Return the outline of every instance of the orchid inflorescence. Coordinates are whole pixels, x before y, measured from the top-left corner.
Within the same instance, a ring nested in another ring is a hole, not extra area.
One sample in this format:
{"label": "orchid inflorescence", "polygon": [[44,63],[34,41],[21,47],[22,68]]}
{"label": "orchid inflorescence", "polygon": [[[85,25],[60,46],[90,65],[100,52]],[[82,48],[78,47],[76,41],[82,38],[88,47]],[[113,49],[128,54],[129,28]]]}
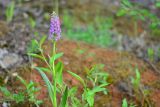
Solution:
{"label": "orchid inflorescence", "polygon": [[54,11],[51,15],[50,23],[49,36],[48,38],[49,40],[54,39],[56,41],[60,39],[61,37],[61,33],[60,20],[58,16]]}

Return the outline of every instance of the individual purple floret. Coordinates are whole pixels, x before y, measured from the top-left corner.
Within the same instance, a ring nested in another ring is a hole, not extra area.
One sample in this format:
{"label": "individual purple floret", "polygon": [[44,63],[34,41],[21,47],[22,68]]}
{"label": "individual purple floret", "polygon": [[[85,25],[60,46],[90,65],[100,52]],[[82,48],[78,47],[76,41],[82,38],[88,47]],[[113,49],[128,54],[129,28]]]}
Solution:
{"label": "individual purple floret", "polygon": [[56,41],[60,39],[61,37],[61,33],[60,20],[58,16],[54,11],[51,16],[50,23],[49,35],[48,39],[51,39],[49,40],[54,39]]}

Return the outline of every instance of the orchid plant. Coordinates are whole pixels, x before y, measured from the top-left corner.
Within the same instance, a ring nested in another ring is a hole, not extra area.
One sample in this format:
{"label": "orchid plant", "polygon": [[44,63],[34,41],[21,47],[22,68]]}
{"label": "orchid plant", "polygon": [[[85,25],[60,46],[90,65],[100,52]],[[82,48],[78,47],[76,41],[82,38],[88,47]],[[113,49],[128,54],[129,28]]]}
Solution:
{"label": "orchid plant", "polygon": [[[94,77],[87,77],[91,79],[89,79],[94,85],[91,89],[87,86],[87,82],[86,82],[78,75],[70,71],[68,71],[68,73],[75,77],[81,83],[83,87],[82,100],[79,100],[74,94],[74,98],[71,93],[74,90],[76,89],[74,87],[69,90],[68,89],[67,85],[64,83],[62,74],[63,72],[63,64],[60,62],[56,63],[54,62],[64,54],[62,53],[56,53],[56,43],[61,37],[61,32],[60,21],[58,15],[54,12],[53,12],[50,19],[50,26],[48,40],[50,40],[52,43],[53,44],[52,51],[51,55],[45,56],[42,46],[47,37],[45,36],[42,37],[40,41],[34,40],[37,46],[40,53],[41,54],[32,53],[32,52],[27,54],[30,54],[28,55],[34,58],[38,58],[46,63],[47,67],[45,67],[33,66],[33,68],[39,72],[45,83],[45,84],[47,87],[50,99],[53,107],[67,107],[70,105],[78,107],[81,101],[85,106],[86,107],[93,107],[94,105],[94,97],[97,92],[105,92],[106,90],[106,88],[105,88],[108,84],[106,81],[106,80],[108,76],[106,73],[106,75],[98,73],[93,74],[94,68],[92,68],[89,72],[94,75],[91,75]],[[99,77],[104,79],[105,82],[99,83],[101,84],[98,84],[96,83],[100,81],[96,81]],[[60,103],[58,103],[57,94],[60,95],[61,95],[61,99]],[[49,73],[52,77],[52,79],[50,80],[47,74]],[[68,101],[68,99],[71,99],[71,105]],[[74,103],[75,99],[77,102],[77,104]],[[93,81],[90,80],[95,80]]]}
{"label": "orchid plant", "polygon": [[[39,72],[43,79],[47,87],[50,99],[52,103],[53,107],[59,107],[57,106],[64,107],[65,107],[67,100],[68,93],[68,89],[66,85],[64,89],[62,76],[63,66],[64,65],[60,62],[56,64],[55,65],[55,60],[62,56],[64,54],[62,53],[56,53],[56,42],[60,39],[61,35],[60,21],[58,16],[54,11],[51,16],[50,25],[49,34],[48,39],[52,41],[53,46],[52,51],[52,56],[48,55],[48,57],[45,57],[44,53],[44,49],[43,51],[42,46],[45,40],[46,40],[46,36],[42,37],[43,38],[39,41],[35,40],[35,42],[37,45],[39,52],[40,50],[41,55],[33,53],[29,53],[30,56],[41,59],[43,61],[46,63],[47,67],[43,67],[33,66],[33,68],[37,70]],[[63,94],[62,97],[60,104],[57,104],[57,92],[61,94]],[[52,80],[49,80],[49,79],[46,72],[50,73],[52,76]]]}

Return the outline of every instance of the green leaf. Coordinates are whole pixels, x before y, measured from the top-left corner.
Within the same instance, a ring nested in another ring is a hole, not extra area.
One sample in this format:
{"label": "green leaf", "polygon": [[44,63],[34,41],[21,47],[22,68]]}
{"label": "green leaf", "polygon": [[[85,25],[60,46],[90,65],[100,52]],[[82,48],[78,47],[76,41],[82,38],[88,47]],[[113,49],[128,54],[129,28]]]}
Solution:
{"label": "green leaf", "polygon": [[49,68],[41,67],[37,67],[40,69],[45,72],[50,72],[50,69]]}
{"label": "green leaf", "polygon": [[34,67],[41,75],[44,81],[47,86],[47,87],[51,101],[52,101],[52,104],[54,104],[54,99],[53,101],[54,97],[53,99],[54,95],[54,90],[52,85],[50,81],[46,75],[42,70],[37,67]]}
{"label": "green leaf", "polygon": [[54,60],[56,60],[62,56],[63,56],[63,53],[59,53],[54,56]]}
{"label": "green leaf", "polygon": [[82,96],[84,100],[86,100],[90,107],[93,107],[94,103],[94,99],[95,93],[91,92],[93,91],[88,88],[87,87],[84,91],[84,92]]}
{"label": "green leaf", "polygon": [[128,104],[126,99],[127,98],[123,99],[122,103],[122,107],[128,107]]}
{"label": "green leaf", "polygon": [[13,2],[11,2],[7,7],[5,14],[7,19],[7,22],[11,22],[14,14],[15,3]]}
{"label": "green leaf", "polygon": [[0,91],[7,97],[11,96],[10,90],[9,92],[8,89],[5,87],[1,87],[0,85]]}
{"label": "green leaf", "polygon": [[68,96],[70,97],[75,96],[75,95],[77,91],[77,87],[71,87],[73,88],[69,89]]}
{"label": "green leaf", "polygon": [[96,73],[92,74],[93,75],[101,76],[106,77],[108,77],[109,74],[101,72]]}
{"label": "green leaf", "polygon": [[51,66],[52,64],[53,66],[53,63],[54,61],[64,55],[62,54],[64,53],[59,53],[54,55],[50,58],[49,62]]}
{"label": "green leaf", "polygon": [[35,37],[38,37],[39,36],[39,32],[35,31],[34,34]]}
{"label": "green leaf", "polygon": [[145,17],[142,15],[140,15],[139,18],[143,21],[145,21]]}
{"label": "green leaf", "polygon": [[131,7],[132,5],[130,1],[128,0],[122,0],[122,4],[126,6]]}
{"label": "green leaf", "polygon": [[39,42],[40,48],[42,46],[47,37],[46,35],[43,35],[41,39],[40,40],[40,44]]}
{"label": "green leaf", "polygon": [[138,16],[139,12],[137,11],[136,11],[133,10],[128,13],[132,16]]}
{"label": "green leaf", "polygon": [[152,29],[155,29],[158,25],[156,22],[152,22],[150,25],[151,30]]}
{"label": "green leaf", "polygon": [[32,39],[27,47],[27,53],[38,53],[39,51],[38,47],[39,49],[37,42],[38,44],[37,40],[33,39],[33,41]]}
{"label": "green leaf", "polygon": [[120,9],[122,10],[118,11],[117,16],[122,16],[126,15],[127,11],[128,10]]}
{"label": "green leaf", "polygon": [[63,66],[62,62],[58,62],[55,67],[56,71],[56,80],[58,84],[62,86],[63,84],[63,78],[62,74],[63,70]]}
{"label": "green leaf", "polygon": [[36,24],[36,22],[31,16],[29,19],[29,23],[32,28],[35,28]]}
{"label": "green leaf", "polygon": [[105,83],[98,86],[101,87],[101,88],[106,86],[110,84],[111,83]]}
{"label": "green leaf", "polygon": [[23,85],[25,85],[26,88],[27,86],[27,82],[21,77],[17,75],[17,77]]}
{"label": "green leaf", "polygon": [[156,7],[160,8],[160,2],[157,2],[156,5]]}
{"label": "green leaf", "polygon": [[41,56],[37,54],[32,53],[28,53],[28,55],[33,57],[38,58],[43,60],[45,59]]}
{"label": "green leaf", "polygon": [[44,102],[42,100],[38,100],[34,103],[38,106],[36,107],[40,107],[38,105],[42,104]]}
{"label": "green leaf", "polygon": [[97,92],[107,91],[106,90],[106,88],[102,88],[107,85],[109,84],[102,84],[102,85],[94,87],[93,89],[85,88],[83,95],[83,99],[87,100],[87,101],[90,107],[91,106],[92,107],[94,104],[94,97]]}
{"label": "green leaf", "polygon": [[144,9],[137,11],[144,16],[147,16],[151,14],[148,10]]}
{"label": "green leaf", "polygon": [[67,86],[62,97],[61,104],[60,102],[60,107],[65,107],[67,102],[68,94],[68,89]]}
{"label": "green leaf", "polygon": [[35,83],[34,85],[33,81],[30,81],[29,85],[28,83],[27,86],[27,90],[31,90],[29,89],[34,88]]}
{"label": "green leaf", "polygon": [[137,89],[139,87],[140,83],[141,76],[139,71],[137,67],[135,70],[136,74],[136,77],[134,79],[132,76],[131,81],[135,89],[136,88]]}
{"label": "green leaf", "polygon": [[19,92],[18,94],[13,94],[13,98],[16,102],[17,103],[24,102],[25,101],[25,97],[23,93]]}
{"label": "green leaf", "polygon": [[91,92],[91,93],[95,93],[99,92],[107,90],[105,89],[107,88],[103,88],[99,86],[95,87],[94,87]]}
{"label": "green leaf", "polygon": [[66,71],[73,76],[82,83],[84,87],[86,86],[84,81],[81,77],[74,73],[70,71]]}
{"label": "green leaf", "polygon": [[141,76],[139,71],[137,67],[136,70],[136,74],[137,82],[140,83]]}

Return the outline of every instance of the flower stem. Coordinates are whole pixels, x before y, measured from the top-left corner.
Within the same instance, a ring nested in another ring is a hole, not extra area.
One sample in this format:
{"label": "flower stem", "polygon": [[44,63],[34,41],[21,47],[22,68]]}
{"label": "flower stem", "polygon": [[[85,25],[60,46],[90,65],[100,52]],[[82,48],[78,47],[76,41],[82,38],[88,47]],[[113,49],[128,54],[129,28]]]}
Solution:
{"label": "flower stem", "polygon": [[59,10],[59,4],[58,0],[53,0],[53,5],[55,8],[56,13],[58,14]]}
{"label": "flower stem", "polygon": [[[57,107],[57,102],[56,89],[56,83],[57,85],[56,78],[56,73],[55,66],[55,62],[53,60],[53,66],[52,64],[53,70],[52,69],[53,81],[53,87],[54,97],[53,95],[54,99],[53,97],[54,101],[53,100],[54,103],[54,107]],[[56,43],[57,42],[53,41],[53,56],[57,55],[56,54]]]}

